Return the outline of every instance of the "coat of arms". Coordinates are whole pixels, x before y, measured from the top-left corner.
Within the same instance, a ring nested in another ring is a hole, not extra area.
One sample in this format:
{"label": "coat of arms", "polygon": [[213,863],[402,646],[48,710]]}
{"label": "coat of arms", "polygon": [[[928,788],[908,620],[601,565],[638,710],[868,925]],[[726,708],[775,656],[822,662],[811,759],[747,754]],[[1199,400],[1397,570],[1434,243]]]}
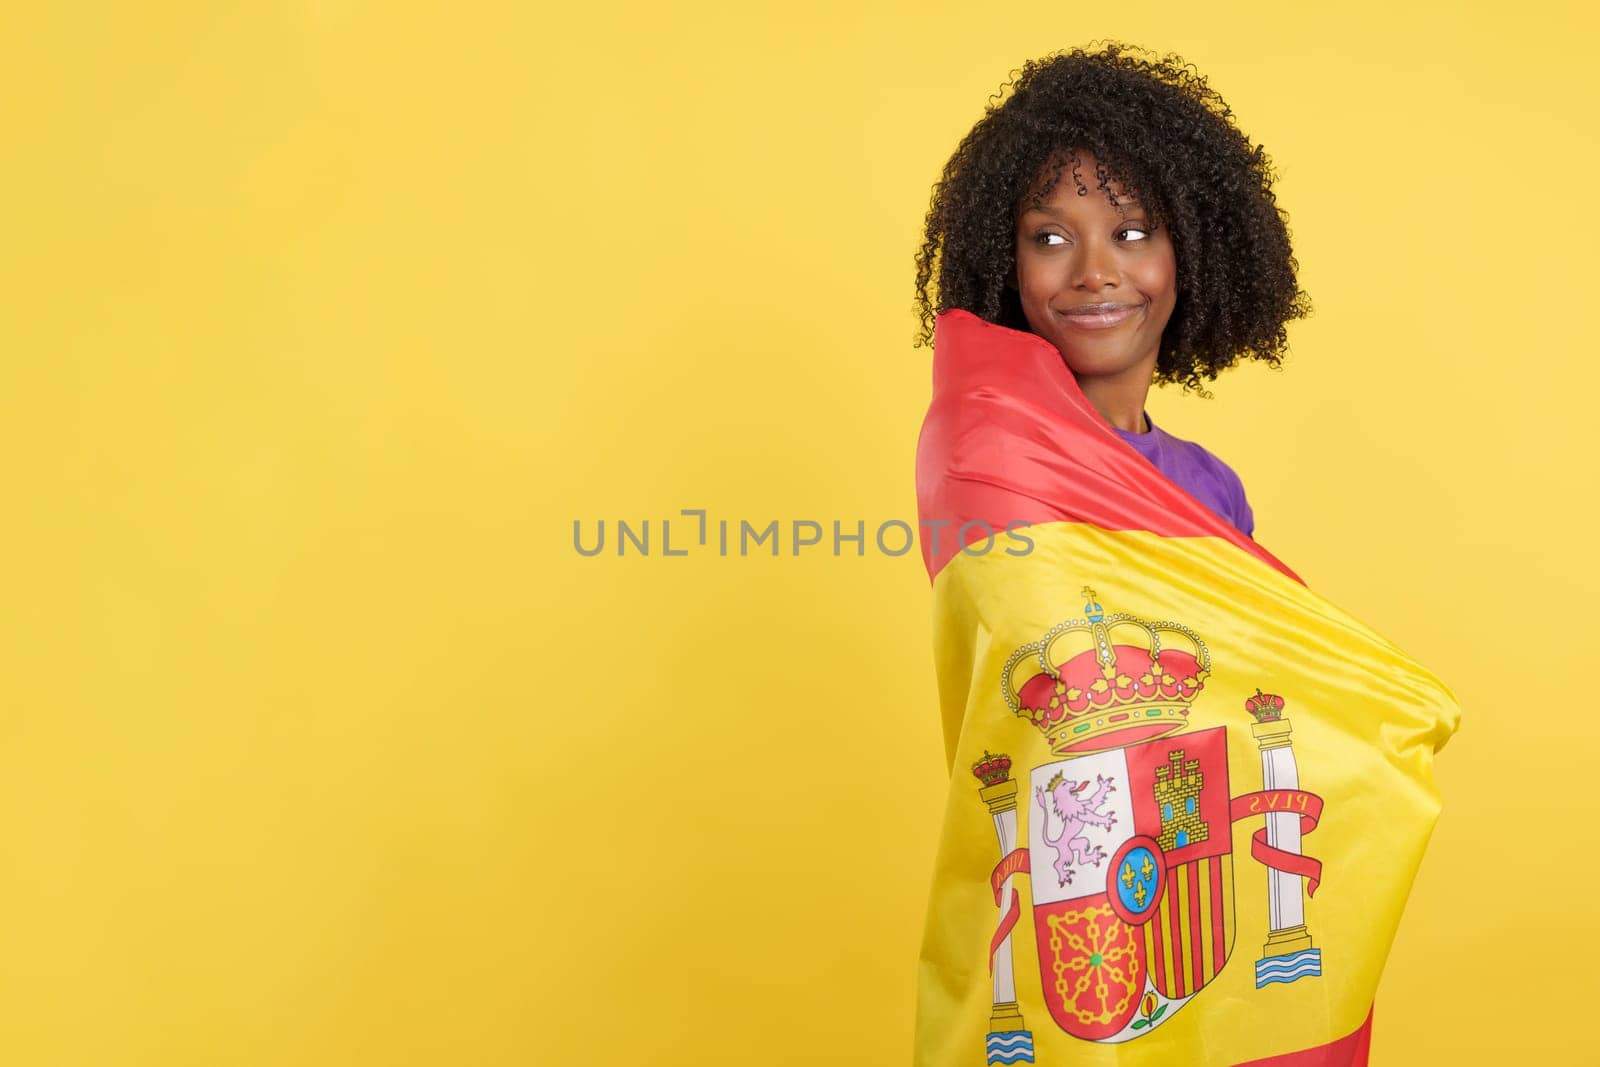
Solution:
{"label": "coat of arms", "polygon": [[[1093,1042],[1125,1042],[1151,1032],[1203,991],[1227,964],[1235,942],[1233,822],[1264,815],[1251,838],[1251,857],[1267,867],[1270,934],[1255,968],[1256,988],[1321,975],[1321,956],[1305,925],[1304,897],[1317,889],[1321,863],[1301,854],[1301,835],[1316,828],[1322,799],[1301,789],[1282,697],[1257,691],[1245,704],[1261,754],[1262,790],[1235,796],[1230,791],[1226,725],[1184,734],[1191,708],[1211,671],[1210,654],[1199,636],[1182,624],[1107,613],[1086,588],[1085,618],[1063,622],[1010,656],[1001,686],[1010,708],[1038,728],[1053,759],[1032,767],[1023,796],[1009,756],[987,754],[972,767],[998,833],[1001,857],[990,878],[1001,919],[989,946],[994,1001],[986,1047],[987,1063],[1033,1062],[1033,1039],[1018,1007],[1010,940],[1023,908],[1014,880],[1027,874],[1042,998],[1056,1026],[1074,1037]],[[1025,840],[1017,840],[1019,802],[1027,812]]]}

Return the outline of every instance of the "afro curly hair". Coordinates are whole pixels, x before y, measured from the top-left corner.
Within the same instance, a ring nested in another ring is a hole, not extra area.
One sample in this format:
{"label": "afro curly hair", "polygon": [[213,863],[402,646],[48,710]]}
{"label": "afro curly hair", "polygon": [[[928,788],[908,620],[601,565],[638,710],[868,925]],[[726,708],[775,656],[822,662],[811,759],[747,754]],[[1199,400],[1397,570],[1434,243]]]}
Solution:
{"label": "afro curly hair", "polygon": [[[1176,304],[1162,336],[1154,380],[1207,394],[1202,384],[1244,358],[1279,366],[1287,346],[1286,323],[1311,313],[1309,297],[1298,287],[1286,216],[1275,202],[1271,159],[1234,126],[1231,109],[1193,66],[1172,53],[1162,57],[1114,40],[1095,50],[1073,49],[1026,62],[1015,76],[1007,99],[1004,85],[946,164],[934,191],[917,260],[916,307],[921,323],[914,345],[932,344],[936,314],[958,307],[1002,326],[1029,332],[1017,292],[1007,281],[1015,265],[1016,221],[1031,193],[1048,196],[1069,160],[1080,195],[1088,194],[1077,167],[1077,152],[1089,152],[1099,161],[1097,186],[1108,194],[1111,179],[1146,205],[1154,227],[1166,226],[1177,258]],[[937,305],[929,299],[929,284],[937,274]]]}

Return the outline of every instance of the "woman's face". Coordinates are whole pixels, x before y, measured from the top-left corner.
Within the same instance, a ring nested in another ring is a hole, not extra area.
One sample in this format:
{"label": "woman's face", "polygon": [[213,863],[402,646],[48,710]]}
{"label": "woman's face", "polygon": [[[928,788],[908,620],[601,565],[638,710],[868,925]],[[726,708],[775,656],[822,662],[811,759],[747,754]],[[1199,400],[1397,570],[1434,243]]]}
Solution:
{"label": "woman's face", "polygon": [[1081,196],[1068,163],[1047,200],[1025,206],[1016,223],[1016,283],[1022,308],[1031,330],[1056,346],[1076,378],[1115,378],[1153,373],[1163,331],[1175,307],[1176,294],[1174,249],[1165,229],[1151,231],[1149,214],[1115,182],[1109,183],[1119,206],[1097,187],[1094,156],[1080,152],[1079,172],[1089,192]]}

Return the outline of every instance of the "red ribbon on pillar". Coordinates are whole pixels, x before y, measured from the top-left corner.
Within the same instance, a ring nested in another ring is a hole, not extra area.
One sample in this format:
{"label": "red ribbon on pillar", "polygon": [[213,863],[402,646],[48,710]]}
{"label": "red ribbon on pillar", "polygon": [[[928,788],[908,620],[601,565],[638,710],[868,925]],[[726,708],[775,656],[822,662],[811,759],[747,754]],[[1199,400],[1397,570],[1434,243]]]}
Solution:
{"label": "red ribbon on pillar", "polygon": [[[1230,819],[1235,822],[1252,816],[1278,814],[1294,814],[1300,816],[1302,836],[1316,829],[1325,802],[1315,794],[1300,790],[1264,790],[1233,797],[1230,804]],[[1307,879],[1307,895],[1313,897],[1320,883],[1321,862],[1311,857],[1282,850],[1267,843],[1265,826],[1252,833],[1251,856],[1272,869],[1301,876]]]}
{"label": "red ribbon on pillar", "polygon": [[[1026,873],[1030,872],[1029,855],[1027,848],[1017,848],[1002,858],[991,873],[991,886],[997,908],[1001,903],[1002,887],[1007,878],[1016,873]],[[1003,916],[991,940],[988,960],[989,972],[992,976],[995,957],[1001,944],[1011,932],[1020,918],[1020,902],[1018,892],[1013,887],[1009,907]]]}

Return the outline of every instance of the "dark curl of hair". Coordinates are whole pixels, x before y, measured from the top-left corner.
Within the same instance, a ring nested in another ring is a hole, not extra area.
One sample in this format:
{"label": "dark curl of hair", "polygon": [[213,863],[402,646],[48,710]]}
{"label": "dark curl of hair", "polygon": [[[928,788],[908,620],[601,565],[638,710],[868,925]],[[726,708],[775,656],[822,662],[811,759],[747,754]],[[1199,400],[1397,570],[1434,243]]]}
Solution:
{"label": "dark curl of hair", "polygon": [[[1010,85],[1013,91],[1001,105],[998,94],[946,164],[934,191],[917,264],[918,347],[932,344],[936,314],[959,307],[1001,326],[1030,331],[1017,292],[1007,281],[1015,262],[1015,225],[1025,199],[1042,184],[1047,197],[1069,158],[1080,195],[1086,195],[1075,154],[1086,150],[1099,161],[1098,187],[1109,194],[1109,178],[1143,202],[1155,227],[1167,227],[1176,257],[1176,304],[1162,337],[1154,380],[1205,393],[1203,383],[1244,358],[1278,366],[1287,347],[1286,323],[1311,313],[1309,297],[1298,287],[1287,223],[1271,189],[1275,176],[1268,154],[1235,127],[1231,110],[1194,67],[1173,54],[1162,57],[1112,40],[1097,51],[1074,49],[1025,63]],[[928,288],[937,270],[937,307],[930,302]]]}

